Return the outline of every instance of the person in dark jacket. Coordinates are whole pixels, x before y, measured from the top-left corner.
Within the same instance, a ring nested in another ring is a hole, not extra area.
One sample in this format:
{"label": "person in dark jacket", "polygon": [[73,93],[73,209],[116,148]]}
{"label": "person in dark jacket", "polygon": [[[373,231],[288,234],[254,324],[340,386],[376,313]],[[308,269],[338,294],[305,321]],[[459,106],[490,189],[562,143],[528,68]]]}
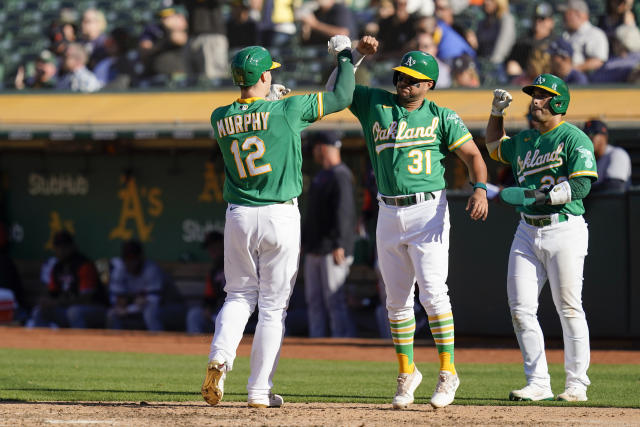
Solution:
{"label": "person in dark jacket", "polygon": [[311,139],[314,160],[323,168],[313,178],[307,197],[306,215],[303,222],[302,235],[302,243],[305,254],[304,271],[305,289],[310,337],[320,337],[327,336],[326,329],[328,323],[331,337],[351,337],[356,335],[355,326],[350,317],[346,301],[344,287],[353,259],[356,215],[355,210],[353,177],[350,170],[341,160],[340,152],[341,142],[336,132],[324,131],[313,135]]}
{"label": "person in dark jacket", "polygon": [[38,327],[104,328],[106,314],[105,293],[94,263],[76,249],[73,237],[66,229],[55,233],[53,240],[54,251],[57,260],[51,272],[48,287],[48,294],[42,298],[39,304],[34,308],[33,317],[29,324]]}

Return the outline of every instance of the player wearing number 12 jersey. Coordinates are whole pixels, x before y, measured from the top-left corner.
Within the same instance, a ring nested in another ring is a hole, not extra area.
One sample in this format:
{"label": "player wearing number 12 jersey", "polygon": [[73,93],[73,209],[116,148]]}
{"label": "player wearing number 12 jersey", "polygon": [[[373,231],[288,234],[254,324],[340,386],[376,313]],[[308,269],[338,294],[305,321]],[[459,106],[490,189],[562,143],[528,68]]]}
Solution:
{"label": "player wearing number 12 jersey", "polygon": [[[386,291],[386,303],[392,336],[399,363],[398,386],[392,404],[395,409],[403,409],[413,402],[414,392],[423,378],[413,361],[413,344],[415,328],[414,305],[414,282],[418,284],[420,302],[427,312],[430,327],[440,358],[439,380],[430,402],[436,408],[449,405],[454,399],[459,380],[454,364],[454,322],[447,286],[449,235],[449,215],[446,197],[443,160],[452,151],[467,165],[475,191],[466,204],[472,219],[485,219],[488,211],[486,192],[486,165],[465,124],[454,111],[437,105],[424,97],[435,87],[438,76],[438,64],[432,56],[419,50],[404,55],[392,78],[397,93],[357,85],[350,109],[361,123],[378,187],[379,210],[376,235],[378,260]],[[364,37],[354,52],[354,56],[368,53],[368,45],[375,42]]]}
{"label": "player wearing number 12 jersey", "polygon": [[215,406],[222,397],[226,373],[232,369],[237,349],[247,322],[257,305],[259,312],[252,348],[248,384],[248,403],[250,407],[280,407],[283,402],[281,396],[272,393],[272,379],[277,366],[283,335],[287,306],[297,274],[300,248],[300,216],[296,201],[302,190],[302,160],[300,131],[325,115],[342,110],[351,103],[354,84],[353,66],[349,49],[338,53],[338,81],[334,91],[290,97],[272,102],[262,98],[270,92],[271,80],[270,70],[279,66],[264,47],[253,46],[241,50],[233,58],[231,67],[234,81],[240,87],[241,97],[231,104],[217,109],[212,113],[211,123],[225,163],[224,199],[228,202],[224,235],[224,263],[226,300],[217,317],[202,394],[207,402]]}

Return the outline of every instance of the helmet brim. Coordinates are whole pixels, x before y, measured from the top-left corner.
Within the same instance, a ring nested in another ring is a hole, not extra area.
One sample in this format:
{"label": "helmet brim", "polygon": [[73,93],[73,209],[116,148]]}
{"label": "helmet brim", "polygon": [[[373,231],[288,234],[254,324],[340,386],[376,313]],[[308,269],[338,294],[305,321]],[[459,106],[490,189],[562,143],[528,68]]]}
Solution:
{"label": "helmet brim", "polygon": [[426,75],[416,71],[410,68],[402,66],[398,66],[393,68],[394,71],[397,71],[401,73],[406,74],[417,79],[424,80],[434,80],[434,79]]}
{"label": "helmet brim", "polygon": [[532,95],[534,88],[539,88],[551,94],[556,95],[561,95],[560,93],[542,85],[530,85],[523,87],[522,91],[529,95],[532,96]]}
{"label": "helmet brim", "polygon": [[281,64],[277,62],[273,61],[272,60],[272,64],[270,68],[268,69],[271,70],[272,70],[281,66]]}

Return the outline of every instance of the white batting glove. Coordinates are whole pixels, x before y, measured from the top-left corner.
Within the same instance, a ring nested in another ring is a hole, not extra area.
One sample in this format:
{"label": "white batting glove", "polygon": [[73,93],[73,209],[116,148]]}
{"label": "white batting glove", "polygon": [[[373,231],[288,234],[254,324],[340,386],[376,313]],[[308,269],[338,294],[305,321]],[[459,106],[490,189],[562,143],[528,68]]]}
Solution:
{"label": "white batting glove", "polygon": [[328,52],[333,55],[337,57],[337,54],[343,50],[347,49],[351,49],[351,41],[349,37],[344,35],[334,35],[328,42]]}
{"label": "white batting glove", "polygon": [[291,89],[287,88],[283,85],[279,84],[271,84],[269,93],[265,98],[265,100],[270,101],[275,101],[279,100],[284,96],[291,92]]}
{"label": "white batting glove", "polygon": [[504,111],[510,104],[512,100],[512,95],[507,91],[503,89],[494,89],[494,97],[492,105],[491,115],[503,117]]}

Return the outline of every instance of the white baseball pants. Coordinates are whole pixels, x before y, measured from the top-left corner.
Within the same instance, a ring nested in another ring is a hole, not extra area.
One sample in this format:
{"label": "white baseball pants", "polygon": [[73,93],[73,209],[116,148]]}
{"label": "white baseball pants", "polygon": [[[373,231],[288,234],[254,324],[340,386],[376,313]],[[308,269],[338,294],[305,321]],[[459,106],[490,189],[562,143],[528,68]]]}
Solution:
{"label": "white baseball pants", "polygon": [[300,214],[297,205],[277,204],[260,207],[249,207],[230,204],[227,209],[224,236],[224,264],[226,283],[224,290],[227,294],[224,304],[216,319],[215,332],[210,349],[209,360],[217,360],[225,363],[228,371],[232,369],[237,350],[247,322],[257,304],[259,311],[258,320],[251,351],[251,371],[247,387],[249,400],[267,396],[273,385],[272,381],[278,362],[283,337],[286,311],[296,278],[300,251]]}
{"label": "white baseball pants", "polygon": [[429,316],[452,312],[446,282],[448,271],[449,232],[450,228],[446,192],[442,190],[434,193],[437,198],[406,207],[389,206],[380,200],[376,236],[379,265],[386,290],[386,305],[389,318],[393,320],[407,319],[414,316],[414,282],[418,283],[420,301]]}
{"label": "white baseball pants", "polygon": [[545,354],[543,334],[537,317],[538,299],[545,282],[549,280],[553,300],[560,319],[563,332],[566,376],[566,387],[574,387],[585,389],[590,383],[587,373],[590,359],[589,334],[587,323],[581,300],[584,259],[587,253],[588,243],[588,232],[587,225],[582,216],[570,216],[568,221],[543,227],[535,227],[520,221],[511,248],[508,267],[507,292],[514,329],[524,359],[524,369],[528,384],[532,383],[545,387],[550,387],[550,379]]}

